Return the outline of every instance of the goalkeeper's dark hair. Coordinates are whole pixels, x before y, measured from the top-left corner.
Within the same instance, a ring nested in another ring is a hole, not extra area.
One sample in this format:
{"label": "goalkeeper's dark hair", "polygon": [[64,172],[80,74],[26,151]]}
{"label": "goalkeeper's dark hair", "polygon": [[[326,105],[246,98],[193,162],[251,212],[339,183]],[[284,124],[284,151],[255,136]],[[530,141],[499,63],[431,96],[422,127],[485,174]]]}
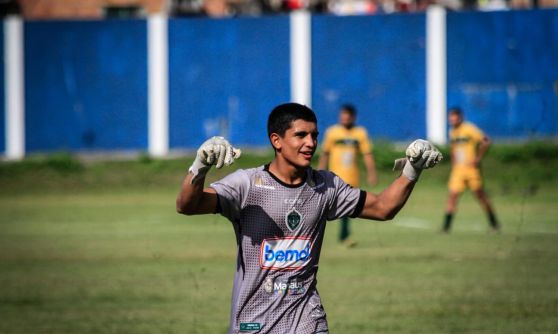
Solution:
{"label": "goalkeeper's dark hair", "polygon": [[291,127],[291,123],[297,120],[301,119],[305,121],[312,122],[317,124],[317,119],[315,113],[307,106],[296,103],[287,103],[276,106],[271,112],[268,118],[267,126],[268,134],[268,138],[273,133],[275,133],[282,137],[284,136],[286,131]]}

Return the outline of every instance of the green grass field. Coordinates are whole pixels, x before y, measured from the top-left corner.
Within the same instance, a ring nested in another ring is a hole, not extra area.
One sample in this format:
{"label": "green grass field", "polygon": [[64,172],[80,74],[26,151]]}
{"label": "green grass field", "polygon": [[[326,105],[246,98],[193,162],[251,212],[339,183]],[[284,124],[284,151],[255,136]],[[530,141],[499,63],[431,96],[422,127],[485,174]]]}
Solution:
{"label": "green grass field", "polygon": [[[226,333],[236,252],[232,226],[220,216],[186,217],[175,213],[174,200],[189,159],[155,161],[145,158],[134,161],[79,163],[63,156],[14,164],[0,164],[0,333]],[[496,159],[502,151],[494,150],[486,163],[487,186],[503,226],[503,234],[489,234],[485,217],[469,193],[463,196],[452,235],[438,234],[444,212],[448,163],[424,174],[407,206],[393,222],[353,221],[353,238],[359,242],[355,249],[342,248],[336,241],[338,224],[329,222],[322,252],[318,285],[328,316],[331,333],[558,333],[558,197],[557,158],[545,157],[531,161]],[[237,166],[244,167],[269,161],[270,156],[245,155]],[[395,176],[380,160],[380,190]],[[213,178],[231,170],[210,174]]]}

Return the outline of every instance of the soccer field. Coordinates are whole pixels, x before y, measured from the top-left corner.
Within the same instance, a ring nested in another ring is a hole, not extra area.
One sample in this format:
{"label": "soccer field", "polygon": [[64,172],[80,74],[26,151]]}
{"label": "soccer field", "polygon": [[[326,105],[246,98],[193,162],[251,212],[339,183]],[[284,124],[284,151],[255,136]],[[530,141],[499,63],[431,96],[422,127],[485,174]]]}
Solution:
{"label": "soccer field", "polygon": [[[226,333],[236,253],[233,228],[220,216],[186,217],[175,214],[174,201],[187,161],[159,161],[97,162],[83,166],[60,159],[44,163],[0,166],[0,333]],[[449,169],[447,162],[435,170],[426,172],[404,210],[392,222],[354,221],[352,225],[353,238],[359,242],[356,248],[346,249],[336,243],[338,223],[328,223],[318,277],[318,285],[328,317],[331,333],[558,333],[558,180],[555,176],[556,160],[526,164],[505,165],[488,160],[487,187],[503,226],[503,234],[490,234],[482,210],[468,193],[463,196],[452,235],[438,234],[443,217],[446,193],[445,182]],[[270,156],[247,156],[238,161],[241,167],[268,161]],[[395,175],[387,170],[380,170],[381,190]]]}

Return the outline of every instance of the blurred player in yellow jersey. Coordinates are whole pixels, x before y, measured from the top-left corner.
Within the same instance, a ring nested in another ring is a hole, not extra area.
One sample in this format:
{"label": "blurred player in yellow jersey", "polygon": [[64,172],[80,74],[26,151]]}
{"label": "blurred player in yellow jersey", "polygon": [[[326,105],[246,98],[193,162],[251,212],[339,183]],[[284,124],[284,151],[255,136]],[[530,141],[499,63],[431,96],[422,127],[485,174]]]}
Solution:
{"label": "blurred player in yellow jersey", "polygon": [[453,108],[449,110],[448,120],[451,127],[450,134],[450,144],[452,168],[448,184],[449,192],[446,215],[442,231],[448,233],[450,230],[453,217],[456,210],[459,197],[462,192],[468,188],[473,192],[487,215],[489,220],[490,226],[493,231],[499,231],[499,225],[491,204],[484,190],[480,166],[481,161],[492,142],[484,133],[473,124],[464,121],[463,113],[460,108]]}
{"label": "blurred player in yellow jersey", "polygon": [[[358,155],[362,153],[367,172],[367,181],[370,186],[376,185],[377,181],[377,177],[374,158],[372,152],[372,144],[369,139],[366,129],[363,127],[355,125],[356,119],[356,109],[351,104],[347,104],[340,107],[339,119],[339,123],[327,129],[324,139],[323,147],[323,151],[320,157],[318,169],[324,169],[328,168],[344,181],[353,187],[358,188],[360,183],[358,161]],[[357,244],[349,238],[350,233],[349,226],[349,218],[342,218],[339,237],[339,241],[350,247]]]}

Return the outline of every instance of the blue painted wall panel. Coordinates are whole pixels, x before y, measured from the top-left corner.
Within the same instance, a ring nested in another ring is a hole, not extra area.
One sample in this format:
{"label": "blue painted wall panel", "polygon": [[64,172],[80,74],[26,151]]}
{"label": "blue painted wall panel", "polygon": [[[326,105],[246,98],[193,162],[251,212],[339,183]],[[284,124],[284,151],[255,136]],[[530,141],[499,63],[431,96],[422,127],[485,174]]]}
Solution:
{"label": "blue painted wall panel", "polygon": [[[147,145],[147,53],[145,20],[41,22],[25,22],[26,146],[27,151],[60,150],[146,149]],[[214,20],[210,19],[171,19],[169,23],[169,68],[170,144],[172,148],[195,148],[207,137],[221,133],[240,145],[268,145],[265,124],[268,113],[274,105],[290,100],[289,17],[273,17]],[[557,136],[558,126],[558,10],[481,13],[448,13],[448,105],[462,105],[471,121],[476,122],[493,137]],[[355,17],[313,16],[312,21],[312,105],[318,115],[320,130],[336,122],[339,104],[353,102],[359,110],[359,122],[368,128],[372,137],[405,140],[425,136],[425,14]],[[5,117],[3,107],[0,123],[0,150],[5,151]],[[0,81],[0,103],[4,104],[4,82]]]}
{"label": "blue painted wall panel", "polygon": [[314,16],[312,20],[312,89],[312,104],[319,117],[319,127],[323,130],[328,126],[336,122],[339,105],[348,102],[355,104],[358,110],[358,122],[366,127],[373,138],[386,138],[394,140],[405,140],[425,136],[426,130],[425,107],[425,15],[413,15],[368,16],[352,17]]}
{"label": "blue painted wall panel", "polygon": [[558,128],[558,11],[530,11],[449,13],[447,17],[447,53],[448,105],[460,105],[465,110],[467,118],[475,122],[492,137],[527,138],[533,136],[555,136]]}
{"label": "blue painted wall panel", "polygon": [[5,152],[6,147],[5,136],[5,119],[6,115],[5,104],[5,88],[4,73],[5,75],[4,66],[5,62],[4,55],[4,24],[3,20],[1,25],[0,23],[0,59],[2,60],[0,63],[0,151],[1,153]]}
{"label": "blue painted wall panel", "polygon": [[217,20],[205,19],[171,19],[169,23],[170,133],[170,148],[195,148],[208,137],[215,135],[225,135],[234,143],[240,145],[268,145],[266,126],[267,117],[272,108],[277,104],[288,101],[290,97],[289,22],[288,17],[266,17],[262,18],[242,18]]}
{"label": "blue painted wall panel", "polygon": [[142,20],[115,21],[38,21],[25,23],[26,149],[31,151],[66,150],[143,149],[147,148],[147,65],[146,22]]}

